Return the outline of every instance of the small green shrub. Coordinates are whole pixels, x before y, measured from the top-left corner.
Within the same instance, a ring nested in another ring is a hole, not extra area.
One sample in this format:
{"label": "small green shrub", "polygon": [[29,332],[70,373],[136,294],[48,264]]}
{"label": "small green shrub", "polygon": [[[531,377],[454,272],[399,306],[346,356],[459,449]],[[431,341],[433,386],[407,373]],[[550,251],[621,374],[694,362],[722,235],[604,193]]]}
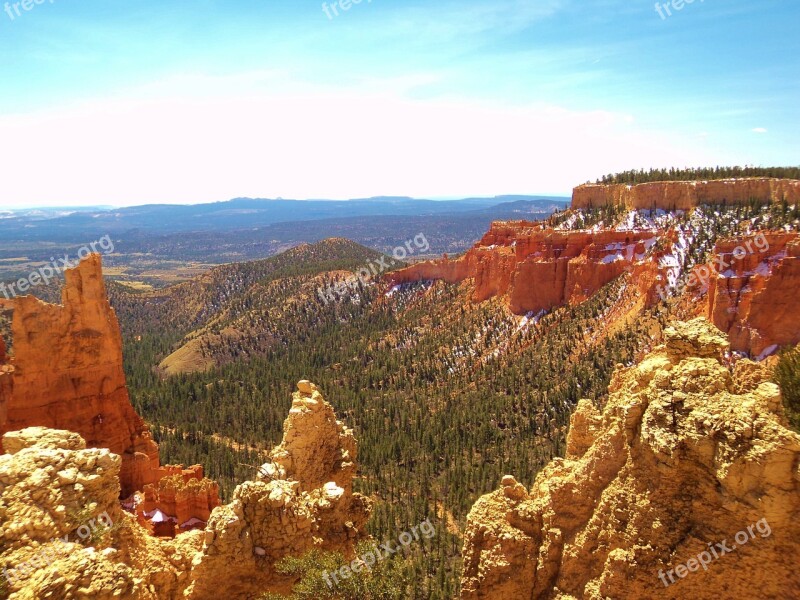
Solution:
{"label": "small green shrub", "polygon": [[[94,511],[87,508],[84,509],[68,511],[68,518],[70,522],[76,524],[75,529],[69,537],[69,541],[79,542],[85,546],[100,549],[107,547],[111,542],[113,532],[117,531],[124,526],[123,520],[119,518],[118,522],[113,522],[109,525],[103,522],[100,515],[96,515]],[[89,533],[81,535],[81,528],[85,526]]]}
{"label": "small green shrub", "polygon": [[[301,577],[290,597],[271,593],[266,594],[259,600],[402,600],[408,597],[409,574],[406,563],[400,558],[388,558],[373,565],[370,570],[364,570],[345,579],[340,576],[336,584],[330,574],[350,563],[341,554],[314,550],[299,558],[288,557],[278,562],[276,566],[279,573]],[[357,555],[362,556],[371,551],[373,546],[363,543],[357,549]]]}
{"label": "small green shrub", "polygon": [[800,346],[787,350],[781,353],[775,372],[775,378],[782,391],[784,406],[791,425],[796,431],[800,431]]}

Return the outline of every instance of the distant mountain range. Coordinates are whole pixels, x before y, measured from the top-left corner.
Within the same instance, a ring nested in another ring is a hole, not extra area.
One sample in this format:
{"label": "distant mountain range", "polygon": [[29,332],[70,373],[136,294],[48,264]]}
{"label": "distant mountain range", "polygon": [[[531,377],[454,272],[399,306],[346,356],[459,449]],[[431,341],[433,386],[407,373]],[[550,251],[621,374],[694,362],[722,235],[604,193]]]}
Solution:
{"label": "distant mountain range", "polygon": [[411,216],[433,216],[466,214],[471,213],[475,215],[491,213],[515,218],[552,212],[567,205],[570,199],[563,197],[531,196],[500,196],[493,198],[468,198],[457,200],[432,200],[401,197],[380,197],[342,201],[330,200],[300,200],[239,198],[227,201],[207,204],[185,205],[155,204],[114,209],[105,207],[14,210],[0,213],[0,241],[44,240],[51,241],[83,240],[89,235],[118,234],[135,230],[158,234],[229,230],[263,227],[286,222],[299,222],[362,217]]}
{"label": "distant mountain range", "polygon": [[84,245],[108,235],[114,240],[114,252],[103,260],[107,274],[124,281],[142,282],[158,286],[192,277],[213,265],[266,258],[304,243],[315,243],[331,237],[347,238],[377,251],[390,253],[395,247],[421,233],[426,235],[430,245],[429,255],[458,254],[472,246],[495,220],[539,220],[566,206],[569,199],[556,197],[500,196],[495,198],[470,198],[458,200],[433,200],[387,197],[347,201],[238,199],[210,204],[186,205],[150,205],[122,208],[40,208],[0,212],[0,281],[13,281],[56,256],[73,255]]}

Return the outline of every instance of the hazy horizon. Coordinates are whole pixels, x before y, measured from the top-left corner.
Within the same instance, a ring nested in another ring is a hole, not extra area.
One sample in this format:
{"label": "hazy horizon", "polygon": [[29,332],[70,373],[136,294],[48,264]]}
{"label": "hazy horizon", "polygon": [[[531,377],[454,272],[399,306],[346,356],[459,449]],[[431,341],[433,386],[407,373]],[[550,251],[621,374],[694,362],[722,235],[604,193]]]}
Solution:
{"label": "hazy horizon", "polygon": [[111,210],[153,205],[174,206],[182,206],[203,205],[230,202],[235,200],[280,201],[315,202],[343,202],[377,200],[385,198],[394,198],[406,200],[418,200],[438,202],[457,202],[461,200],[474,199],[496,200],[500,202],[507,201],[502,199],[512,197],[569,199],[572,194],[541,194],[528,193],[524,194],[500,194],[492,196],[483,196],[475,195],[448,197],[418,197],[383,195],[364,198],[263,198],[245,197],[229,198],[225,200],[215,200],[200,202],[189,201],[185,202],[156,202],[121,204],[117,205],[113,204],[60,205],[35,204],[28,206],[17,206],[0,204],[0,211],[51,210],[85,210],[89,209],[102,210]]}

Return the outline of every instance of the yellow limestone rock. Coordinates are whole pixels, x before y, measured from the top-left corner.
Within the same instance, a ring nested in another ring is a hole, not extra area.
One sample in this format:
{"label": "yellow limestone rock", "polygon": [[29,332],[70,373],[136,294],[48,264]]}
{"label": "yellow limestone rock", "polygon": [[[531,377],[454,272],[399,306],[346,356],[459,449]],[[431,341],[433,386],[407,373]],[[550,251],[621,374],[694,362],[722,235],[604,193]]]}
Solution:
{"label": "yellow limestone rock", "polygon": [[[737,367],[733,372],[723,357],[729,345],[722,333],[702,318],[667,329],[664,344],[635,366],[616,370],[602,414],[586,401],[580,404],[572,420],[566,459],[556,459],[538,475],[532,489],[524,494],[512,493],[515,482],[505,477],[502,489],[479,499],[469,514],[464,546],[463,599],[645,599],[794,598],[800,589],[800,519],[800,436],[784,427],[778,386],[766,380],[767,370]],[[699,569],[674,574],[675,583],[664,584],[659,576],[681,565],[696,566],[690,559],[724,541],[736,548]],[[736,544],[735,535],[760,522],[747,543]]]}
{"label": "yellow limestone rock", "polygon": [[[170,540],[152,538],[133,517],[119,509],[121,457],[107,449],[87,448],[84,440],[75,433],[36,428],[5,434],[2,445],[10,454],[0,455],[0,569],[14,570],[10,580],[10,600],[52,599],[147,600],[217,600],[221,594],[230,599],[256,598],[266,592],[289,593],[296,578],[276,573],[275,563],[285,556],[300,556],[313,549],[339,551],[352,560],[357,542],[366,537],[364,527],[370,512],[370,500],[352,492],[352,478],[356,469],[356,444],[352,431],[336,420],[333,409],[312,383],[311,395],[295,392],[293,407],[285,423],[283,443],[272,452],[276,463],[280,460],[287,466],[272,470],[275,479],[248,481],[236,487],[231,504],[214,508],[205,530],[188,532]],[[101,540],[75,538],[81,526],[105,513],[114,526]],[[15,568],[32,565],[19,573]]]}

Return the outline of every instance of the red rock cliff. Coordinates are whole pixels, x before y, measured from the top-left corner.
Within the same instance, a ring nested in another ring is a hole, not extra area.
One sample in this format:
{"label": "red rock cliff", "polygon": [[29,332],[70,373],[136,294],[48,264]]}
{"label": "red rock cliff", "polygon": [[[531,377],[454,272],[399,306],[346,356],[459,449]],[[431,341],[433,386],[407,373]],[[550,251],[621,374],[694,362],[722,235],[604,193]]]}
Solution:
{"label": "red rock cliff", "polygon": [[13,368],[6,364],[8,361],[5,342],[0,335],[0,431],[2,431],[7,419],[7,402],[11,395],[13,384]]}
{"label": "red rock cliff", "polygon": [[[181,469],[176,467],[160,467],[158,448],[145,424],[131,405],[122,365],[122,341],[117,318],[107,299],[102,273],[101,256],[94,254],[83,260],[76,268],[66,271],[61,305],[51,305],[31,296],[15,298],[10,306],[13,310],[12,329],[14,356],[10,361],[2,347],[0,357],[0,434],[35,426],[78,432],[90,447],[107,448],[122,457],[120,477],[123,498]],[[3,403],[7,415],[3,423]]]}
{"label": "red rock cliff", "polygon": [[[660,294],[667,298],[670,289],[680,293],[680,289],[667,285],[667,273],[677,265],[675,249],[681,235],[674,229],[663,231],[557,231],[526,221],[494,222],[488,233],[461,258],[420,263],[387,275],[390,284],[440,279],[450,283],[472,280],[472,300],[479,303],[495,296],[505,297],[512,313],[521,314],[581,303],[623,273],[629,272],[643,305],[658,302]],[[772,346],[782,346],[800,343],[800,294],[795,293],[800,286],[800,236],[795,233],[774,232],[731,239],[717,244],[711,263],[696,267],[687,289],[694,291],[687,298],[700,302],[696,314],[703,314],[730,337],[732,349],[757,357]],[[707,301],[699,295],[708,289]],[[672,262],[661,260],[668,256]]]}
{"label": "red rock cliff", "polygon": [[766,203],[775,203],[785,200],[792,205],[800,201],[800,181],[794,180],[762,178],[737,179],[687,182],[657,182],[634,185],[599,185],[588,184],[574,188],[572,204],[572,209],[583,209],[611,205],[623,205],[630,209],[687,210],[702,204],[723,204],[734,205],[747,203],[754,198]]}
{"label": "red rock cliff", "polygon": [[[447,259],[417,264],[386,276],[391,285],[431,279],[441,279],[451,283],[474,279],[473,301],[479,302],[495,296],[507,296],[510,310],[516,314],[546,310],[565,304],[577,304],[587,299],[606,284],[637,264],[640,271],[648,267],[642,262],[656,242],[656,234],[648,231],[634,232],[602,231],[557,231],[526,221],[494,222],[488,233],[463,257],[453,260]],[[642,277],[639,281],[651,284],[654,277]]]}

